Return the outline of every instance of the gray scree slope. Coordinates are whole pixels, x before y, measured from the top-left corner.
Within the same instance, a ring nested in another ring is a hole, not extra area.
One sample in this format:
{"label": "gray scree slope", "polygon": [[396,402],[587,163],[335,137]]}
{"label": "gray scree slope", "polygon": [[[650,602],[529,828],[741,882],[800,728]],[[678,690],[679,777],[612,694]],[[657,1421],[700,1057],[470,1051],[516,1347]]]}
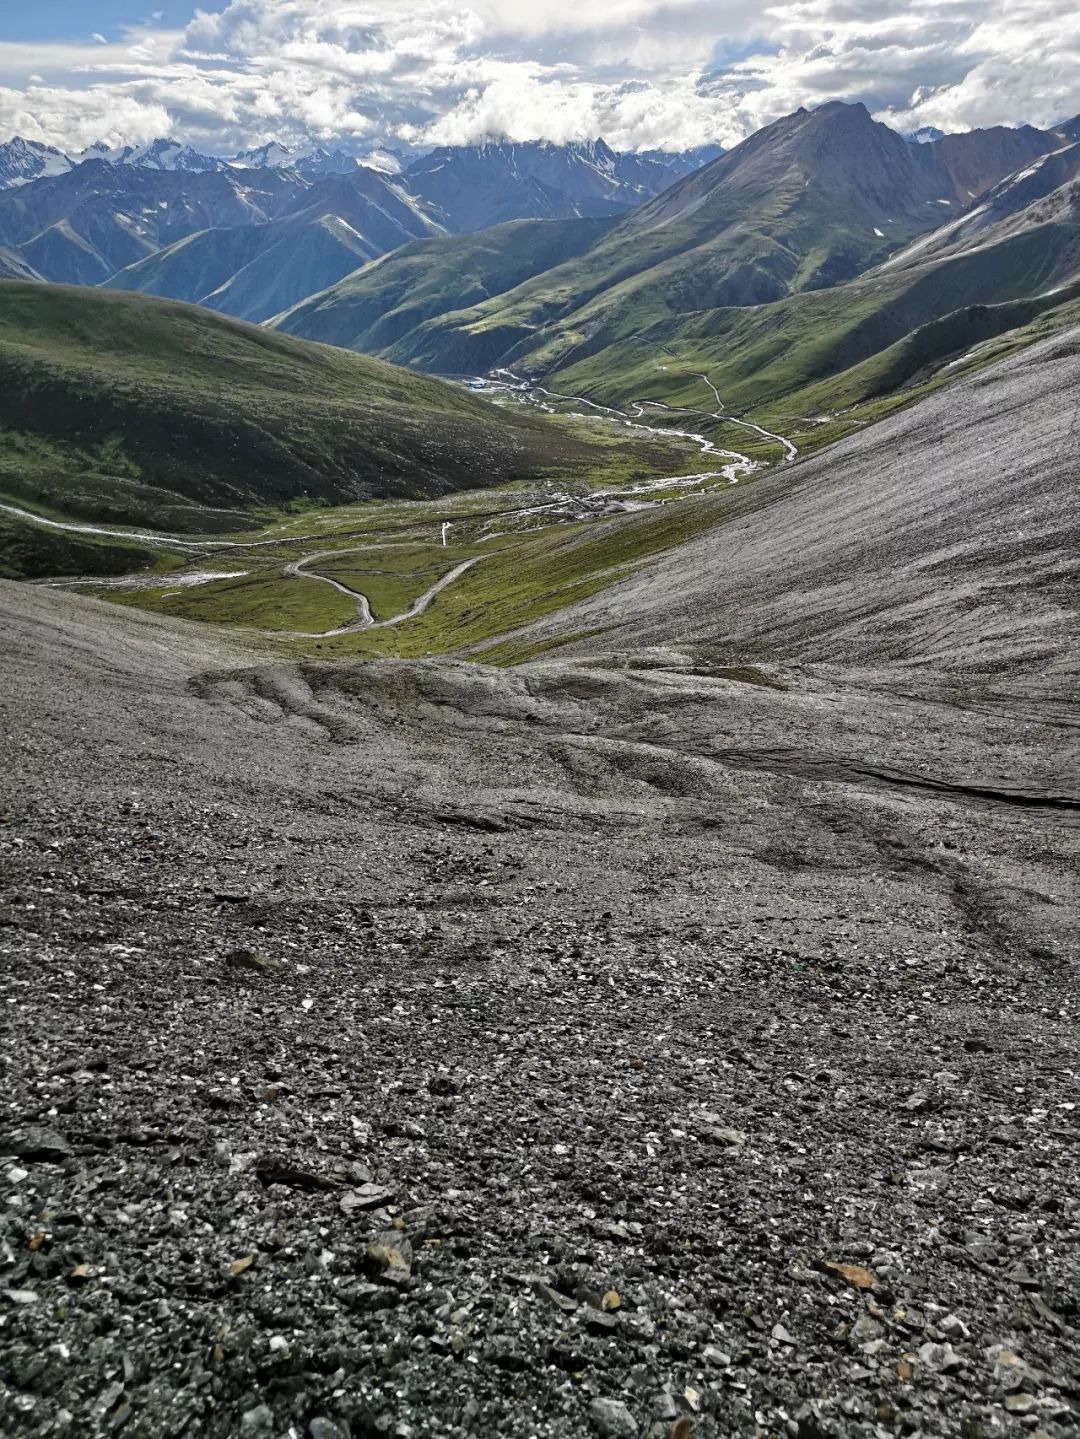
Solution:
{"label": "gray scree slope", "polygon": [[4,641],[3,966],[0,1431],[14,1435],[637,1435],[772,1436],[1076,1434],[1080,1395],[1074,710],[1066,551],[1076,339],[1004,366],[746,494],[745,517],[586,607],[572,621],[623,626],[589,642],[621,650],[496,671],[460,662],[288,665],[201,632],[40,589],[0,585]]}

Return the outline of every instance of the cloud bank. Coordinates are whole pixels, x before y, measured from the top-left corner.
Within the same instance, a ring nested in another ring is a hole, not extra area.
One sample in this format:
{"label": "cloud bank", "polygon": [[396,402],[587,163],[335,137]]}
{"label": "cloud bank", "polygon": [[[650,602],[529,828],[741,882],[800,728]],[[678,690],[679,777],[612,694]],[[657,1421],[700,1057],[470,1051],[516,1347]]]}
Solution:
{"label": "cloud bank", "polygon": [[931,124],[947,130],[1025,121],[1045,126],[1080,110],[1080,23],[1072,0],[824,0],[796,0],[763,8],[746,0],[356,0],[233,0],[218,15],[196,11],[183,31],[140,27],[111,42],[89,31],[83,43],[0,43],[0,140],[15,132],[73,150],[97,140],[138,143],[166,134],[218,154],[265,142],[333,141],[353,146],[459,144],[490,138],[572,140],[602,136],[618,149],[681,148],[714,141],[730,145],[786,112],[835,98],[863,102],[879,118],[903,130]]}

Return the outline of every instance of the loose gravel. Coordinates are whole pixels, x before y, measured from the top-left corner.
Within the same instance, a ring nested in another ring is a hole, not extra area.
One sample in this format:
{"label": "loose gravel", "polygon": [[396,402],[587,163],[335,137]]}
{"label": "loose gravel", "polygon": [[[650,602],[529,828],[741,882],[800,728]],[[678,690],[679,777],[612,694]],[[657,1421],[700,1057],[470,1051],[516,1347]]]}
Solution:
{"label": "loose gravel", "polygon": [[[1077,1002],[1070,809],[969,794],[972,774],[1036,785],[1051,729],[987,724],[978,712],[905,697],[886,676],[808,670],[707,674],[672,655],[635,669],[592,661],[503,672],[451,663],[284,667],[92,600],[2,585],[5,636],[2,941],[5,952],[0,1135],[0,1432],[17,1435],[624,1436],[1072,1435],[1080,1413]],[[857,753],[876,755],[875,775],[851,771]]]}

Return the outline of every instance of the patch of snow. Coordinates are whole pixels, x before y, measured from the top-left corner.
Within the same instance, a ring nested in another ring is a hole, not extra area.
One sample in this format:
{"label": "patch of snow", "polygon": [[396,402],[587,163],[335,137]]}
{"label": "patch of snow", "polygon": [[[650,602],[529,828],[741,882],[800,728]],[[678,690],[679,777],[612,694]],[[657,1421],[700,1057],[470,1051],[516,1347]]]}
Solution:
{"label": "patch of snow", "polygon": [[[163,584],[190,589],[214,581],[245,577],[250,571],[239,571],[197,571],[164,576],[159,574],[98,578],[80,578],[77,582],[81,585],[122,590],[144,590],[157,588]],[[180,588],[169,590],[168,594],[179,594]]]}

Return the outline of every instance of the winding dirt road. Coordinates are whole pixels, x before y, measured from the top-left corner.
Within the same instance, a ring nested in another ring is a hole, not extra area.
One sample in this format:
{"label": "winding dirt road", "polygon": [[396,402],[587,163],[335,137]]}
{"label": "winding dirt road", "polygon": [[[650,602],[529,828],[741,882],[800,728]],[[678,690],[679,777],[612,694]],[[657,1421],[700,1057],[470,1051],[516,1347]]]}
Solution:
{"label": "winding dirt road", "polygon": [[418,616],[426,610],[436,596],[486,556],[476,556],[463,561],[441,577],[397,615],[377,621],[372,614],[369,598],[361,591],[354,589],[327,575],[308,570],[307,566],[320,559],[352,553],[370,553],[371,549],[395,547],[386,545],[317,552],[285,565],[283,576],[316,580],[326,584],[356,601],[358,613],[356,620],[331,630],[310,634],[302,632],[284,632],[307,638],[325,638],[343,634],[393,627]]}
{"label": "winding dirt road", "polygon": [[[629,486],[592,492],[589,496],[558,495],[548,502],[497,512],[498,516],[519,519],[572,508],[577,518],[600,518],[614,502],[676,488],[689,488],[711,479],[724,479],[733,484],[759,467],[751,457],[719,446],[699,432],[641,423],[647,407],[673,414],[695,415],[745,428],[783,446],[785,464],[797,458],[798,451],[791,441],[752,422],[737,419],[726,413],[722,398],[707,374],[697,375],[710,389],[717,403],[716,412],[676,406],[649,397],[634,401],[630,413],[578,396],[559,393],[528,381],[506,368],[471,382],[471,388],[516,394],[550,412],[555,408],[534,397],[540,396],[589,409],[609,416],[632,431],[665,439],[685,439],[699,445],[701,453],[729,461],[718,470],[662,477]],[[357,619],[324,632],[276,631],[272,633],[303,638],[322,638],[396,626],[421,615],[438,595],[486,556],[473,556],[448,571],[397,615],[376,621],[366,594],[310,567],[326,557],[396,547],[392,542],[312,552],[283,565],[282,577],[316,580],[357,602]],[[179,550],[194,557],[216,551],[270,548],[303,543],[303,536],[254,541],[195,539],[140,530],[51,519],[8,503],[0,503],[0,510],[23,521],[54,530]],[[444,548],[453,521],[440,522],[440,540]],[[208,574],[206,580],[238,577],[235,571],[221,576]],[[184,576],[178,583],[194,584],[194,576]]]}
{"label": "winding dirt road", "polygon": [[[663,401],[647,398],[633,401],[630,413],[578,396],[555,392],[523,379],[510,369],[498,369],[493,374],[508,376],[508,382],[486,381],[488,386],[525,394],[532,393],[583,406],[614,417],[629,428],[653,435],[688,439],[700,444],[702,453],[728,457],[735,462],[719,471],[692,477],[698,480],[724,477],[734,484],[740,473],[751,473],[757,466],[748,456],[718,446],[702,434],[665,427],[654,427],[638,423],[646,407],[657,408],[672,414],[698,415],[749,430],[782,447],[784,464],[797,459],[799,449],[787,438],[756,423],[737,418],[729,413],[716,387],[707,374],[695,373],[694,378],[700,379],[709,388],[718,408],[714,411],[671,405]],[[644,489],[665,486],[691,477],[676,477],[668,481],[650,482],[648,486],[620,493],[640,493]]]}

